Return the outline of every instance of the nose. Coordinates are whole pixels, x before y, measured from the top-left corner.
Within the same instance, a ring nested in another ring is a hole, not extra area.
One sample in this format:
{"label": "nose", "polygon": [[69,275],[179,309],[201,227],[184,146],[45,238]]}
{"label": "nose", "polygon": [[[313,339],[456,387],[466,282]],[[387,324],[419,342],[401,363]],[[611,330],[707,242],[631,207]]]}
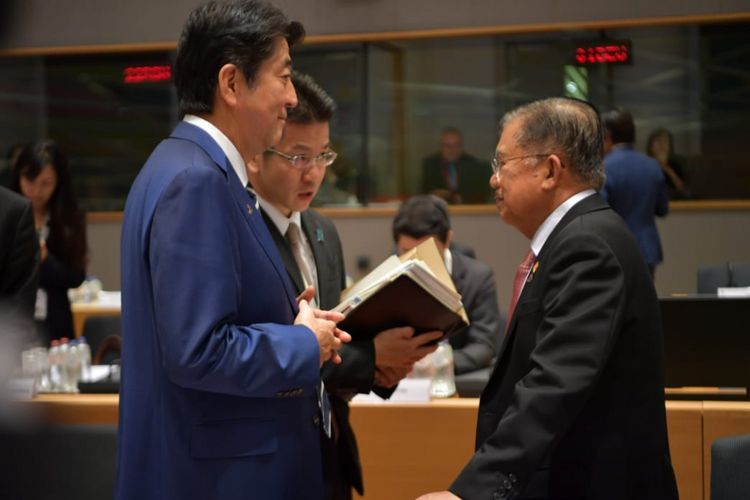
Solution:
{"label": "nose", "polygon": [[296,91],[294,87],[291,83],[288,86],[288,91],[285,97],[287,102],[286,105],[287,108],[294,108],[297,106],[298,102]]}
{"label": "nose", "polygon": [[498,174],[492,173],[489,179],[489,183],[490,187],[494,190],[498,188],[499,186],[499,172]]}

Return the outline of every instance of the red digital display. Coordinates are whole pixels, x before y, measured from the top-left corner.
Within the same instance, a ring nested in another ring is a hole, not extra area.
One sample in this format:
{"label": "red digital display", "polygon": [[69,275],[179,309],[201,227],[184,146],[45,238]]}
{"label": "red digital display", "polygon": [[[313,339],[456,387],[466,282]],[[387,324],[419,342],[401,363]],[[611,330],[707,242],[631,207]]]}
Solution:
{"label": "red digital display", "polygon": [[123,83],[128,84],[153,83],[170,81],[171,77],[171,67],[168,65],[157,65],[155,66],[140,66],[126,67],[123,71]]}
{"label": "red digital display", "polygon": [[587,44],[579,44],[575,50],[575,58],[576,64],[581,65],[614,64],[630,64],[632,59],[631,43],[627,41],[607,41]]}

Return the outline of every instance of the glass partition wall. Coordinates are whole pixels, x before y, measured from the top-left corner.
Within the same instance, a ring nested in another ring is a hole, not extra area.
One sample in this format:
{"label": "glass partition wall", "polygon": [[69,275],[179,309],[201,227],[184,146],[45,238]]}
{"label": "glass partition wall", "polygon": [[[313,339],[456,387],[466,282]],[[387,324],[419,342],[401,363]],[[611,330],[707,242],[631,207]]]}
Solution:
{"label": "glass partition wall", "polygon": [[[497,142],[497,122],[504,112],[519,104],[543,97],[565,95],[586,99],[602,109],[620,105],[634,114],[637,130],[637,148],[644,151],[649,133],[663,127],[673,134],[674,153],[685,175],[689,199],[750,199],[750,158],[742,150],[750,123],[750,22],[638,27],[601,30],[583,30],[335,44],[305,44],[294,53],[295,68],[310,74],[335,98],[339,106],[331,128],[333,147],[341,156],[329,170],[316,204],[326,206],[376,206],[392,204],[422,189],[422,160],[438,151],[441,131],[449,126],[461,131],[464,150],[486,165]],[[70,156],[76,191],[88,211],[121,211],[131,182],[149,153],[177,122],[177,110],[169,73],[173,51],[134,53],[0,57],[0,147],[6,152],[15,144],[46,138],[56,139]],[[0,183],[8,183],[8,161],[0,162]],[[479,182],[487,185],[489,166]]]}

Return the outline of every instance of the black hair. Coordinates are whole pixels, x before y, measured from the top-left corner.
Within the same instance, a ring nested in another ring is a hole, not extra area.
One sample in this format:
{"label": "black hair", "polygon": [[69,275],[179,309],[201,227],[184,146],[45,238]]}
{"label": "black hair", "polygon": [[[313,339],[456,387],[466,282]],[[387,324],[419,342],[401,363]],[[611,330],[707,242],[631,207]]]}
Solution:
{"label": "black hair", "polygon": [[608,135],[614,144],[631,144],[635,142],[635,127],[633,118],[631,113],[624,109],[620,108],[616,108],[602,113],[601,117],[602,123],[606,131],[606,135]]}
{"label": "black hair", "polygon": [[283,12],[276,7],[262,0],[236,0],[228,2],[212,1],[197,8],[190,14],[183,28],[178,45],[173,74],[179,105],[179,113],[181,117],[188,113],[207,113],[212,111],[219,71],[224,64],[235,64],[247,80],[249,85],[253,84],[258,71],[263,62],[271,56],[277,37],[285,37],[290,47],[304,38],[304,27],[299,22],[289,21]]}
{"label": "black hair", "polygon": [[397,242],[400,236],[405,235],[416,239],[420,239],[429,236],[435,236],[441,243],[446,243],[450,229],[450,222],[447,203],[442,199],[434,195],[418,195],[410,198],[401,204],[392,224],[393,241]]}
{"label": "black hair", "polygon": [[323,123],[330,122],[336,109],[336,103],[325,90],[320,87],[311,76],[295,71],[292,75],[292,82],[296,92],[298,103],[296,107],[289,110],[287,114],[287,121],[291,123],[302,124]]}
{"label": "black hair", "polygon": [[79,210],[72,186],[67,157],[53,141],[41,141],[32,146],[25,146],[18,154],[11,168],[11,188],[21,194],[21,176],[33,182],[47,165],[55,170],[57,181],[55,189],[48,203],[49,221],[50,232],[46,241],[49,251],[60,258],[65,264],[80,270],[85,270],[87,248],[84,216]]}

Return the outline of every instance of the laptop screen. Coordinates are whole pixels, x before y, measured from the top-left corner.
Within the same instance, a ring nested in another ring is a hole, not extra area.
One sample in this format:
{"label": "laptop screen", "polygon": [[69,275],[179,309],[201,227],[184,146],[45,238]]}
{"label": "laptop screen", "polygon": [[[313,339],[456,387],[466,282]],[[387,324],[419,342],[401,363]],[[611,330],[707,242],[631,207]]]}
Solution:
{"label": "laptop screen", "polygon": [[710,387],[748,387],[750,380],[750,299],[719,299],[714,296],[660,297],[664,342],[665,366],[665,387],[705,386]]}

